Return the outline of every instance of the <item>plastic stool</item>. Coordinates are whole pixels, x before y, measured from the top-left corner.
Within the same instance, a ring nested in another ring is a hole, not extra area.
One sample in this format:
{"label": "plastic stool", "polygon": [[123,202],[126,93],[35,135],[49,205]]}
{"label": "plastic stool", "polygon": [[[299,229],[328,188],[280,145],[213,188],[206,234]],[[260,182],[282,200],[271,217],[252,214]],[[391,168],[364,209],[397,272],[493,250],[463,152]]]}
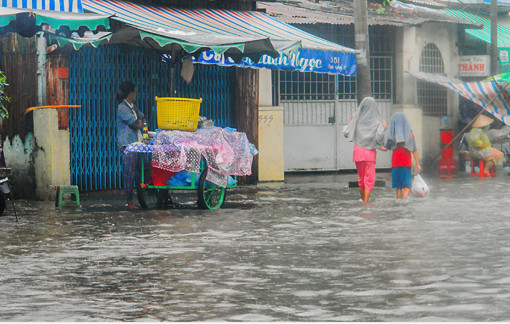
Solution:
{"label": "plastic stool", "polygon": [[455,159],[446,159],[444,158],[439,161],[439,176],[440,178],[449,177],[457,177],[457,163]]}
{"label": "plastic stool", "polygon": [[[485,164],[483,159],[471,159],[471,171],[470,176],[486,177],[485,176],[484,169]],[[492,167],[489,172],[490,176],[494,177],[495,175],[494,171],[494,167]],[[477,163],[478,161],[478,166],[479,170],[477,174],[474,169],[475,167],[475,163]]]}
{"label": "plastic stool", "polygon": [[[72,186],[58,186],[57,189],[56,196],[55,207],[80,207],[79,192],[79,191],[77,186],[70,185]],[[72,199],[74,196],[74,200],[64,200],[63,197],[66,194],[70,194]]]}

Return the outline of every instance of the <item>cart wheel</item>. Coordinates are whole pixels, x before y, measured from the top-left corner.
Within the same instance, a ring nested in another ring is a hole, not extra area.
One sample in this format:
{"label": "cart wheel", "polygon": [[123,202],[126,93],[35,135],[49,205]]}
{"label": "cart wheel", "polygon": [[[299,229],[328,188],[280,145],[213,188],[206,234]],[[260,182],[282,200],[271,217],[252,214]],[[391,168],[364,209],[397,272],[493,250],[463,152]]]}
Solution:
{"label": "cart wheel", "polygon": [[4,194],[2,193],[0,193],[0,215],[1,217],[5,209],[6,205],[6,198]]}
{"label": "cart wheel", "polygon": [[160,203],[160,196],[161,194],[159,189],[149,188],[138,185],[137,190],[137,195],[138,201],[140,205],[143,209],[154,209],[159,207]]}
{"label": "cart wheel", "polygon": [[204,168],[200,176],[198,186],[198,206],[203,209],[216,209],[221,208],[225,200],[226,193],[226,189],[211,182],[206,180],[207,172],[207,168]]}
{"label": "cart wheel", "polygon": [[140,180],[136,182],[137,195],[138,201],[140,205],[143,209],[154,209],[158,207],[159,201],[160,189],[148,188],[143,185],[144,184],[152,183],[152,178],[150,166],[147,162],[144,166],[144,178],[142,184],[140,184]]}

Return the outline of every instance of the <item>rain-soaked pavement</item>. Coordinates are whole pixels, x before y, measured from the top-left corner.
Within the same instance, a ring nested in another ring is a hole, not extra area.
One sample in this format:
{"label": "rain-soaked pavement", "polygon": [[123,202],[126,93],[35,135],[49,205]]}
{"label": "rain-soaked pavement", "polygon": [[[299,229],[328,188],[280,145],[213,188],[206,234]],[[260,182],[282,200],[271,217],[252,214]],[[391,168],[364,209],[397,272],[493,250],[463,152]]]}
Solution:
{"label": "rain-soaked pavement", "polygon": [[284,185],[246,187],[230,193],[225,208],[215,211],[200,211],[190,204],[196,197],[178,195],[179,202],[190,203],[179,209],[160,211],[125,211],[120,193],[81,196],[82,210],[67,209],[56,211],[51,202],[16,201],[19,222],[12,216],[0,217],[0,320],[17,321],[163,320],[168,321],[224,320],[247,321],[501,321],[510,319],[510,214],[508,200],[510,196],[510,176],[482,180],[466,177],[445,181],[432,176],[427,177],[432,192],[428,198],[415,198],[402,204],[395,201],[388,172],[377,176],[388,180],[386,188],[376,187],[370,207],[360,203],[357,189],[348,189],[347,184],[356,175],[327,175],[287,176]]}

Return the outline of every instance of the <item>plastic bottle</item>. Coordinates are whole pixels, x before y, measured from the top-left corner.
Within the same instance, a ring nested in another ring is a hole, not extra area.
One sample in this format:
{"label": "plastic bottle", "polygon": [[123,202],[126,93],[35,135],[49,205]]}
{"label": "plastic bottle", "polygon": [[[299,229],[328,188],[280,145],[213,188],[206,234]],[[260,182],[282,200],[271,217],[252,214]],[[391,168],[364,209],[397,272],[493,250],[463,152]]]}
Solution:
{"label": "plastic bottle", "polygon": [[149,138],[148,131],[147,123],[145,122],[143,126],[142,132],[143,142],[143,143],[147,144],[149,142]]}

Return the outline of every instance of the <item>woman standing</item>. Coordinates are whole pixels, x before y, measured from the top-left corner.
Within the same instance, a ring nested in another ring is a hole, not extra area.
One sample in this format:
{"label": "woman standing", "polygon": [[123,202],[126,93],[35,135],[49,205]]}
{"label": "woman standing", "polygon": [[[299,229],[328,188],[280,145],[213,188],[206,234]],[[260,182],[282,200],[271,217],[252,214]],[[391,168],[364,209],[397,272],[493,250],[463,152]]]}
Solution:
{"label": "woman standing", "polygon": [[123,165],[123,185],[127,202],[127,207],[131,209],[135,208],[132,201],[134,181],[139,173],[141,159],[138,153],[134,152],[123,152],[128,144],[142,141],[142,135],[140,131],[145,123],[145,116],[133,103],[136,99],[136,88],[135,84],[129,81],[121,83],[118,91],[116,97],[119,103],[117,111],[117,137],[118,145],[121,150]]}
{"label": "woman standing", "polygon": [[365,97],[362,101],[356,111],[348,125],[344,128],[344,133],[345,137],[355,144],[353,151],[353,162],[355,162],[358,174],[358,182],[361,198],[365,203],[369,201],[370,195],[374,187],[376,178],[375,169],[377,149],[384,143],[384,131],[386,128],[386,122],[382,119],[375,101],[372,97]]}

